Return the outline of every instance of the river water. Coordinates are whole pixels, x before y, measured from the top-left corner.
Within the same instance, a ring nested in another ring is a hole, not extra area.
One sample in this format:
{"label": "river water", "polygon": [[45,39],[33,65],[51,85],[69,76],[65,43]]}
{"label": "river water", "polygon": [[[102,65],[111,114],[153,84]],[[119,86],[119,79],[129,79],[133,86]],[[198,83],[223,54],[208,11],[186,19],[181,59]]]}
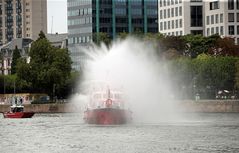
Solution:
{"label": "river water", "polygon": [[80,114],[36,114],[30,119],[4,119],[2,115],[0,115],[0,153],[11,153],[13,152],[34,153],[105,153],[165,153],[170,152],[177,153],[181,152],[185,153],[218,152],[232,152],[239,153],[239,114],[204,113],[206,114],[184,114],[185,118],[183,120],[171,122],[145,123],[141,123],[139,122],[121,126],[104,126],[88,125],[83,123],[82,118]]}

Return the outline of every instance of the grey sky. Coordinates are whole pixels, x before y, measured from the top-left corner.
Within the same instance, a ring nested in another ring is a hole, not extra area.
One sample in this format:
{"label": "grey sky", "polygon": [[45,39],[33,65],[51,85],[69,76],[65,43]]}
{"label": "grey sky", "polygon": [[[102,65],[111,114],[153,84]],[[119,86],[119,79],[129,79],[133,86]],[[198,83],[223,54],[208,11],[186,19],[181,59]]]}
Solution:
{"label": "grey sky", "polygon": [[[67,0],[47,0],[48,13],[48,33],[57,33],[55,32],[62,33],[66,33],[67,31]],[[52,23],[53,20],[53,25]]]}

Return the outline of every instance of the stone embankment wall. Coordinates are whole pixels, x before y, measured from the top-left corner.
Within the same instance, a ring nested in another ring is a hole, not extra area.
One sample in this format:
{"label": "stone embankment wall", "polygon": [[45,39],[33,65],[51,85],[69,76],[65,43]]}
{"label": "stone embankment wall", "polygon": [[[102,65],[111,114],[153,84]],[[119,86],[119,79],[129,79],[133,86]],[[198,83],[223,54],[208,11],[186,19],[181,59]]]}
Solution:
{"label": "stone embankment wall", "polygon": [[[239,113],[239,100],[224,100],[226,101],[220,100],[202,100],[198,101],[185,101],[179,102],[175,105],[178,111],[187,112],[196,112],[215,113],[227,113],[225,112],[232,113]],[[25,111],[33,111],[37,113],[55,113],[74,112],[80,112],[83,110],[78,105],[71,103],[60,103],[56,104],[31,104],[25,105]],[[9,105],[0,105],[0,112],[5,112],[9,110]]]}
{"label": "stone embankment wall", "polygon": [[179,109],[180,109],[184,112],[197,112],[214,113],[227,113],[225,112],[232,113],[239,113],[239,100],[201,100],[197,101],[184,101],[181,103],[179,103]]}
{"label": "stone embankment wall", "polygon": [[[68,103],[61,103],[57,104],[28,104],[24,105],[25,107],[24,111],[32,111],[38,113],[57,113],[74,112],[79,112],[81,110],[80,107],[74,104]],[[4,112],[9,111],[9,105],[0,105],[0,112]]]}

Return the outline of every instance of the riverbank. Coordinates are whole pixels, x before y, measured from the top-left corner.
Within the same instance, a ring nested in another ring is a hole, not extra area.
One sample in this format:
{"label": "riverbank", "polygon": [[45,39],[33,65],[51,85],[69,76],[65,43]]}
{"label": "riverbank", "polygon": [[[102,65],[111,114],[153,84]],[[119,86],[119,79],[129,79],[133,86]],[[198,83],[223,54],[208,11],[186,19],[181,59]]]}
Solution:
{"label": "riverbank", "polygon": [[[239,100],[203,100],[195,101],[190,100],[186,101],[178,102],[176,105],[177,110],[181,112],[196,112],[215,113],[239,113]],[[28,104],[24,105],[25,107],[25,111],[33,111],[37,113],[63,113],[76,112],[80,112],[82,108],[81,109],[79,105],[72,103],[56,103],[52,104]],[[0,112],[5,112],[9,110],[9,105],[0,105]]]}
{"label": "riverbank", "polygon": [[203,100],[195,101],[189,100],[187,101],[179,102],[178,105],[179,110],[185,112],[191,112],[208,113],[239,113],[239,100]]}
{"label": "riverbank", "polygon": [[[24,107],[25,107],[24,110],[27,111],[32,111],[36,113],[65,113],[76,112],[80,112],[80,107],[74,104],[70,103],[53,103],[49,104],[25,104]],[[4,112],[9,111],[9,105],[0,105],[0,112]]]}

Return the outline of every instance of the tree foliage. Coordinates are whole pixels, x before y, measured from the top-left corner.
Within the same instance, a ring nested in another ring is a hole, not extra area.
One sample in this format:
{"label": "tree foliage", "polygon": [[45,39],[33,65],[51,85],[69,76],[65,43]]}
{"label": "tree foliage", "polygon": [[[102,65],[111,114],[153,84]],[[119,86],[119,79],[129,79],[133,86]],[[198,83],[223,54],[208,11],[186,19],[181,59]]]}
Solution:
{"label": "tree foliage", "polygon": [[208,53],[214,56],[238,56],[239,54],[238,49],[239,51],[239,46],[234,44],[234,39],[227,37],[223,38],[220,38],[216,40],[214,46],[211,46],[209,49]]}
{"label": "tree foliage", "polygon": [[109,46],[111,42],[111,38],[109,34],[107,33],[100,32],[98,33],[94,33],[93,36],[93,42],[98,45],[100,45],[102,43],[107,44],[105,45]]}
{"label": "tree foliage", "polygon": [[26,60],[20,60],[17,67],[17,75],[20,79],[30,83],[35,92],[45,92],[52,96],[55,89],[60,86],[66,83],[64,82],[69,78],[71,70],[71,60],[68,51],[65,49],[55,48],[57,47],[52,46],[45,36],[44,33],[40,33],[38,39],[32,44],[29,55],[30,57],[30,63],[26,63]]}
{"label": "tree foliage", "polygon": [[21,59],[21,56],[20,51],[17,46],[15,46],[15,49],[13,51],[12,61],[11,66],[11,74],[15,74],[16,72],[17,61],[20,57]]}

